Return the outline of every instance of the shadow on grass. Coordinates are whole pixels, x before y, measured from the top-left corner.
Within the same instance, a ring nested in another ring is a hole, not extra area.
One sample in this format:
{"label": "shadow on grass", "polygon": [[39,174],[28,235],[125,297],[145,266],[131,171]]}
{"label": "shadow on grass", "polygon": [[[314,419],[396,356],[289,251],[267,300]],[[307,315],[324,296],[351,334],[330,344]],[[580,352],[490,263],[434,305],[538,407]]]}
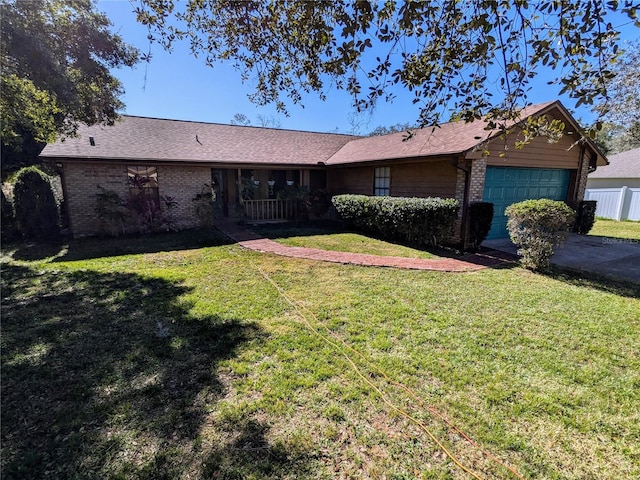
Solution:
{"label": "shadow on grass", "polygon": [[579,272],[555,266],[553,266],[552,270],[547,272],[541,272],[546,276],[572,285],[589,288],[593,288],[598,290],[616,295],[632,298],[640,298],[640,284],[629,281],[622,280],[583,271]]}
{"label": "shadow on grass", "polygon": [[51,243],[23,243],[3,246],[3,251],[8,252],[11,257],[16,260],[32,261],[55,257],[55,261],[72,261],[123,255],[194,249],[198,248],[224,245],[232,243],[229,239],[214,228],[206,230],[202,229],[196,229],[177,232],[171,232],[110,238],[95,237]]}
{"label": "shadow on grass", "polygon": [[[3,265],[2,278],[2,409],[1,413],[2,469],[4,479],[55,478],[214,478],[223,458],[227,463],[225,468],[252,472],[256,467],[278,471],[283,469],[308,470],[307,455],[279,455],[277,446],[271,447],[263,436],[269,426],[247,421],[227,426],[223,438],[231,439],[205,448],[213,420],[211,416],[226,389],[218,363],[235,356],[249,342],[259,340],[265,335],[255,323],[215,316],[192,316],[190,305],[180,298],[188,289],[172,282],[129,274],[105,274],[88,271],[70,272],[41,272],[10,264]],[[240,455],[244,437],[269,452],[266,464],[255,466],[254,454]]]}
{"label": "shadow on grass", "polygon": [[274,224],[254,225],[246,227],[260,236],[271,239],[308,236],[323,235],[328,235],[340,233],[360,233],[353,230],[345,228],[341,223],[333,221],[315,221],[306,223],[298,222],[293,222]]}
{"label": "shadow on grass", "polygon": [[391,244],[426,252],[441,256],[446,256],[457,257],[453,251],[445,250],[414,244],[396,239],[391,239],[380,235],[376,235],[371,232],[361,231],[346,227],[341,223],[334,221],[315,221],[311,223],[296,223],[257,225],[249,227],[255,233],[263,237],[271,239],[325,235],[352,233],[364,236]]}

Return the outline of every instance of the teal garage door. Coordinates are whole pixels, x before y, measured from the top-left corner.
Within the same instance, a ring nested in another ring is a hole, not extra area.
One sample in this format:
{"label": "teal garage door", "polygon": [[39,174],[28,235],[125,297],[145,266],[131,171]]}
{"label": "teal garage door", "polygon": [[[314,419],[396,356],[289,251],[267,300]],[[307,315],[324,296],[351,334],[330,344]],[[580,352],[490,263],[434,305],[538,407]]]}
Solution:
{"label": "teal garage door", "polygon": [[486,239],[508,238],[507,226],[507,218],[504,213],[505,209],[510,205],[524,200],[546,198],[554,200],[566,200],[571,170],[558,169],[521,168],[511,167],[487,167],[486,172],[483,200],[494,204],[494,215],[490,231]]}

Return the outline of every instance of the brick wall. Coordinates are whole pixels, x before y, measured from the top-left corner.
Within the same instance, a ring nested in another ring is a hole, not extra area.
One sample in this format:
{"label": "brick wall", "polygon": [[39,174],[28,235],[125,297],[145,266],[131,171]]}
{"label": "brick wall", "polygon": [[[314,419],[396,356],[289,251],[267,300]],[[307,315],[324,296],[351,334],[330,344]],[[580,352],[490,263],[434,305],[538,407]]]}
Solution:
{"label": "brick wall", "polygon": [[[98,234],[100,230],[100,221],[96,213],[97,200],[96,195],[99,191],[98,185],[108,190],[114,191],[124,200],[129,194],[126,165],[122,164],[84,163],[65,163],[64,170],[65,193],[70,224],[74,236],[79,237]],[[167,166],[157,166],[158,176],[159,194],[172,196],[179,204],[171,213],[175,227],[181,229],[197,226],[192,199],[200,191],[203,184],[211,182],[211,169],[207,167]]]}
{"label": "brick wall", "polygon": [[65,197],[70,224],[74,237],[79,237],[97,234],[101,225],[96,214],[96,194],[100,192],[98,185],[108,190],[112,190],[125,199],[128,190],[126,165],[118,165],[64,163],[64,174]]}
{"label": "brick wall", "polygon": [[172,210],[173,221],[176,228],[180,229],[191,228],[198,226],[198,221],[195,215],[193,197],[200,192],[204,184],[211,184],[211,167],[188,167],[158,166],[158,175],[159,191],[160,195],[168,195],[174,197],[178,204],[178,206]]}
{"label": "brick wall", "polygon": [[474,202],[482,201],[483,197],[485,179],[486,169],[486,159],[482,158],[480,159],[476,159],[471,162],[471,167],[469,193],[469,203]]}

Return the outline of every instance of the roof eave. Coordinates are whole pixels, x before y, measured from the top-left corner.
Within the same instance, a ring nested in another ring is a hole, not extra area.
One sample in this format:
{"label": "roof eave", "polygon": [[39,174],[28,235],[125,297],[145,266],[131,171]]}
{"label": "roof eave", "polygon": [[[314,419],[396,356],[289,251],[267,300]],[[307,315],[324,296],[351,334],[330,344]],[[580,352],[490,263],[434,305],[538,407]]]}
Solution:
{"label": "roof eave", "polygon": [[163,164],[182,164],[236,168],[244,168],[251,167],[262,168],[266,167],[285,168],[319,168],[324,166],[324,161],[319,161],[304,163],[262,162],[213,161],[194,159],[174,159],[142,158],[138,157],[134,158],[126,157],[107,157],[97,156],[93,157],[81,156],[57,155],[40,156],[45,162],[50,161],[64,161],[78,163],[89,161],[90,162],[132,163],[138,164],[142,163]]}

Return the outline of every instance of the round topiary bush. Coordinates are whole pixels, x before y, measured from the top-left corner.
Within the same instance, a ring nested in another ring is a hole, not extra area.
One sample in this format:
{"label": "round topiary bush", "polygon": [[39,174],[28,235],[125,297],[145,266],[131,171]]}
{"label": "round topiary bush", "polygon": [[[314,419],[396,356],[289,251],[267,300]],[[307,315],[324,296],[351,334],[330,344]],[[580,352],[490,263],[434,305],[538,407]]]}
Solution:
{"label": "round topiary bush", "polygon": [[14,188],[14,204],[15,218],[19,231],[24,238],[49,241],[58,238],[60,233],[60,217],[59,206],[55,198],[48,176],[36,167],[28,167],[22,169],[16,174]]}
{"label": "round topiary bush", "polygon": [[538,200],[528,200],[510,205],[505,211],[508,218],[507,228],[512,242],[519,247],[518,253],[522,256],[521,263],[525,268],[536,270],[544,270],[549,268],[554,247],[563,243],[574,223],[575,211],[563,202],[546,199]]}

